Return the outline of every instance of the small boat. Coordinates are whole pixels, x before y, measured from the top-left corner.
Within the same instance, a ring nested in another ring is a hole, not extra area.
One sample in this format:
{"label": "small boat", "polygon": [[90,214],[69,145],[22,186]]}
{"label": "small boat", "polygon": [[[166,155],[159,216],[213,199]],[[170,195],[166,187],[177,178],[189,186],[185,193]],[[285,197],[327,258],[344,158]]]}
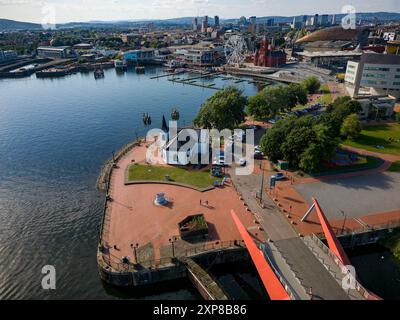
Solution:
{"label": "small boat", "polygon": [[99,68],[94,71],[94,75],[95,79],[105,78],[104,77],[104,71],[101,69]]}
{"label": "small boat", "polygon": [[144,113],[143,116],[143,123],[146,125],[151,125],[152,121],[150,115],[149,117],[148,113]]}
{"label": "small boat", "polygon": [[177,108],[173,108],[171,112],[171,119],[175,121],[178,121],[180,117],[180,114]]}
{"label": "small boat", "polygon": [[145,67],[141,66],[137,66],[135,69],[136,73],[139,74],[144,74],[145,72]]}
{"label": "small boat", "polygon": [[115,69],[121,71],[122,69],[122,71],[127,69],[127,66],[125,62],[120,60],[115,60],[114,63]]}

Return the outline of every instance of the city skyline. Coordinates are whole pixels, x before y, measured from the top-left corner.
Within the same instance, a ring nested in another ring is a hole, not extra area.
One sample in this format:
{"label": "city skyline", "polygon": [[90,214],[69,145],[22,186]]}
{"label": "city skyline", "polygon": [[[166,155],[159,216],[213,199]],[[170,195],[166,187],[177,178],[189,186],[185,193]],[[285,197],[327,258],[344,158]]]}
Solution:
{"label": "city skyline", "polygon": [[297,1],[291,0],[253,0],[249,1],[239,0],[155,0],[148,2],[141,0],[74,0],[70,1],[60,0],[43,1],[39,0],[0,0],[1,18],[29,22],[39,23],[53,15],[56,23],[61,23],[83,21],[100,21],[169,19],[174,18],[208,15],[212,16],[217,15],[222,19],[238,18],[242,16],[289,16],[318,14],[336,14],[342,11],[343,6],[350,5],[354,6],[357,12],[398,12],[396,0],[371,1],[355,0],[341,0],[334,2],[324,0],[317,2],[310,0]]}

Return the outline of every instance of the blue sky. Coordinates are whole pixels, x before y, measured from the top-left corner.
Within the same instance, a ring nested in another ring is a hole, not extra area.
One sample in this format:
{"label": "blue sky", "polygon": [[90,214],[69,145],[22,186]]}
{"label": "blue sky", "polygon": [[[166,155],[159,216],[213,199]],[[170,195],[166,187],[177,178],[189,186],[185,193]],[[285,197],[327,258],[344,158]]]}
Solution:
{"label": "blue sky", "polygon": [[41,23],[45,19],[54,18],[57,23],[72,21],[144,19],[155,19],[202,15],[218,15],[222,18],[236,18],[242,16],[259,16],[280,15],[285,16],[320,13],[340,13],[344,5],[353,5],[358,12],[386,11],[393,12],[400,12],[399,5],[400,0],[0,0],[0,18],[5,18],[23,21],[28,21]]}

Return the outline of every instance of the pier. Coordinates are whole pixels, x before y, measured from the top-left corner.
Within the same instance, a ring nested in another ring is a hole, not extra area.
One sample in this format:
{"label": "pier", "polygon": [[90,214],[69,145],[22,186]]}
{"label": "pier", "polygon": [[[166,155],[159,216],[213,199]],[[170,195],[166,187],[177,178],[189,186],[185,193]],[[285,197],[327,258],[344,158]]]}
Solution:
{"label": "pier", "polygon": [[193,260],[194,259],[183,257],[185,258],[181,258],[181,262],[187,267],[188,277],[193,284],[205,300],[229,300],[228,296],[223,290],[209,274],[204,270],[205,269]]}

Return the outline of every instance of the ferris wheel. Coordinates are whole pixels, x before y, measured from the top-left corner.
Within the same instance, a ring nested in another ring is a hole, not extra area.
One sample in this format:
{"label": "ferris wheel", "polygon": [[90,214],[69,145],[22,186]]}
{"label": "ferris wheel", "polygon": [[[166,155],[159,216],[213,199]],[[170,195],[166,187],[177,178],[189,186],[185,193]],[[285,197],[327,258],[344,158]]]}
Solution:
{"label": "ferris wheel", "polygon": [[232,35],[227,41],[224,48],[227,64],[235,65],[239,65],[243,63],[245,61],[247,50],[247,46],[245,40],[244,42],[244,38],[238,35]]}

